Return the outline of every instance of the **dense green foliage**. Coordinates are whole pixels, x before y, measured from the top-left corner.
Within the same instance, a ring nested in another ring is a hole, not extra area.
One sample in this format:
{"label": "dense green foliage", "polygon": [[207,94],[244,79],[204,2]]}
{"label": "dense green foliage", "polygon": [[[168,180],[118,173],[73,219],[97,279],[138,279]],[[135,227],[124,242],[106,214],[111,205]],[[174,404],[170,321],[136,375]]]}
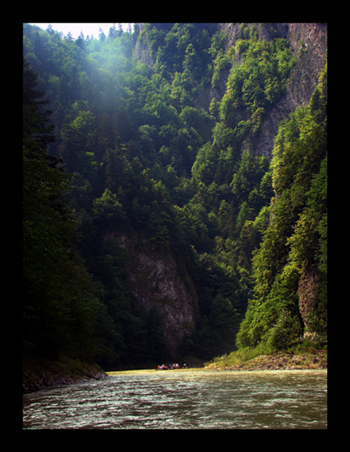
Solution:
{"label": "dense green foliage", "polygon": [[69,185],[67,176],[60,168],[61,162],[47,153],[48,144],[53,141],[52,128],[47,125],[47,113],[41,111],[45,101],[40,101],[41,93],[36,90],[36,76],[27,62],[24,66],[23,103],[23,257],[24,279],[24,350],[55,357],[63,352],[85,358],[95,359],[96,346],[94,340],[95,315],[100,309],[99,304],[90,291],[90,279],[73,247],[73,242],[76,232],[76,224],[73,220],[69,210],[63,200],[63,196]]}
{"label": "dense green foliage", "polygon": [[272,169],[273,186],[276,194],[270,207],[272,218],[264,234],[260,249],[253,256],[254,296],[251,300],[237,339],[239,346],[255,346],[261,341],[278,348],[285,348],[299,342],[299,337],[304,331],[304,325],[299,312],[298,288],[302,276],[311,271],[317,272],[319,282],[311,308],[309,327],[310,331],[318,333],[320,342],[326,342],[327,326],[327,146],[327,73],[325,68],[320,77],[320,82],[310,102],[309,108],[301,108],[291,115],[291,119],[280,125],[273,152]]}
{"label": "dense green foliage", "polygon": [[[125,233],[152,242],[160,254],[177,256],[193,283],[198,296],[199,316],[194,334],[183,341],[180,353],[208,359],[235,349],[238,332],[238,346],[254,346],[261,341],[289,346],[303,329],[298,312],[297,290],[300,277],[310,269],[317,269],[321,283],[310,320],[313,329],[323,335],[326,330],[326,125],[326,71],[308,109],[297,110],[290,121],[282,123],[277,137],[271,166],[266,157],[255,155],[241,145],[248,135],[258,136],[263,118],[283,94],[286,81],[295,61],[287,41],[276,33],[269,42],[258,40],[257,30],[242,23],[240,39],[227,51],[225,45],[227,37],[213,24],[136,24],[131,34],[112,27],[108,36],[100,33],[99,39],[86,39],[82,36],[75,41],[56,32],[24,24],[23,37],[24,56],[38,75],[38,87],[45,93],[51,113],[47,122],[36,92],[24,97],[24,223],[25,339],[27,348],[75,354],[80,350],[107,367],[165,360],[166,350],[160,315],[156,309],[146,312],[134,301],[126,281],[126,264],[130,256],[114,239],[104,240],[107,234]],[[199,106],[202,91],[217,86],[223,73],[230,70],[223,99],[213,99],[207,110]],[[147,65],[134,57],[137,52],[153,62]],[[24,74],[24,88],[34,76],[27,76],[28,67]]]}

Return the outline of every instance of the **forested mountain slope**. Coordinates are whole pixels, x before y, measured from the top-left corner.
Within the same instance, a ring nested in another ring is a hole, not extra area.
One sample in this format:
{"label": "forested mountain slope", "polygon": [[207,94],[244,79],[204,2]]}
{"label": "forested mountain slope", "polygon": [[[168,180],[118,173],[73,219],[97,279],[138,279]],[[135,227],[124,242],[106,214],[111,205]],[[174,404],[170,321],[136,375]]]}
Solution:
{"label": "forested mountain slope", "polygon": [[[292,346],[304,332],[317,332],[320,342],[326,342],[327,320],[326,310],[327,178],[327,73],[326,62],[327,28],[326,24],[135,24],[133,34],[111,27],[108,37],[101,33],[98,39],[71,39],[24,23],[23,34],[24,58],[38,75],[38,88],[49,102],[43,107],[36,93],[24,99],[24,113],[28,115],[24,158],[25,306],[25,350],[39,354],[61,353],[93,360],[107,368],[153,363],[192,355],[206,360],[241,347],[253,347],[262,342],[278,349]],[[42,131],[40,136],[53,137],[43,142],[41,157],[32,152],[38,145],[38,135],[33,131],[39,112],[55,129]],[[24,90],[29,76],[24,70]],[[42,107],[52,110],[48,116]]]}

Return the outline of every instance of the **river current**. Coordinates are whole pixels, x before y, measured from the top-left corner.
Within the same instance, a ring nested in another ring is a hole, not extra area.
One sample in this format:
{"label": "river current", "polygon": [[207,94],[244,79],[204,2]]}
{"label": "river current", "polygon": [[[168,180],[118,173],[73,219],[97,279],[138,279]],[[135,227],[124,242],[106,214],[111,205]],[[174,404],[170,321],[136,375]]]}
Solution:
{"label": "river current", "polygon": [[262,371],[242,372],[196,370],[179,370],[151,371],[142,371],[116,372],[104,379],[96,381],[88,381],[61,387],[47,389],[23,395],[23,429],[29,429],[282,429],[327,429],[327,370]]}

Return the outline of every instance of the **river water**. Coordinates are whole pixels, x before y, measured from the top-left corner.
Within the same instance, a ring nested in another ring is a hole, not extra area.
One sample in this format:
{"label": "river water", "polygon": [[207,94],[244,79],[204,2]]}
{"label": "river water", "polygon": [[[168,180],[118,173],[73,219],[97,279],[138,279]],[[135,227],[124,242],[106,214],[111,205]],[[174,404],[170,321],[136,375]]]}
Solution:
{"label": "river water", "polygon": [[56,388],[47,389],[24,395],[23,406],[23,429],[235,429],[327,429],[327,370],[264,371],[238,372],[227,371],[185,370],[149,371],[117,372],[102,380],[84,382]]}

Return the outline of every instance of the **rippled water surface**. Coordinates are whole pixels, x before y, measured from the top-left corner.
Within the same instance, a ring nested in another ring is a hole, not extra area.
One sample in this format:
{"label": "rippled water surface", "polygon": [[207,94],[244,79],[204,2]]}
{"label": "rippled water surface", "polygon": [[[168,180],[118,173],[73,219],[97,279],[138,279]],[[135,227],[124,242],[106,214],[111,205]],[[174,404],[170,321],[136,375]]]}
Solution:
{"label": "rippled water surface", "polygon": [[327,428],[327,370],[234,372],[226,371],[169,371],[152,371],[118,372],[103,380],[85,382],[64,387],[43,390],[38,392],[24,395],[23,412],[23,429],[179,429],[220,429],[245,428],[322,429]]}

